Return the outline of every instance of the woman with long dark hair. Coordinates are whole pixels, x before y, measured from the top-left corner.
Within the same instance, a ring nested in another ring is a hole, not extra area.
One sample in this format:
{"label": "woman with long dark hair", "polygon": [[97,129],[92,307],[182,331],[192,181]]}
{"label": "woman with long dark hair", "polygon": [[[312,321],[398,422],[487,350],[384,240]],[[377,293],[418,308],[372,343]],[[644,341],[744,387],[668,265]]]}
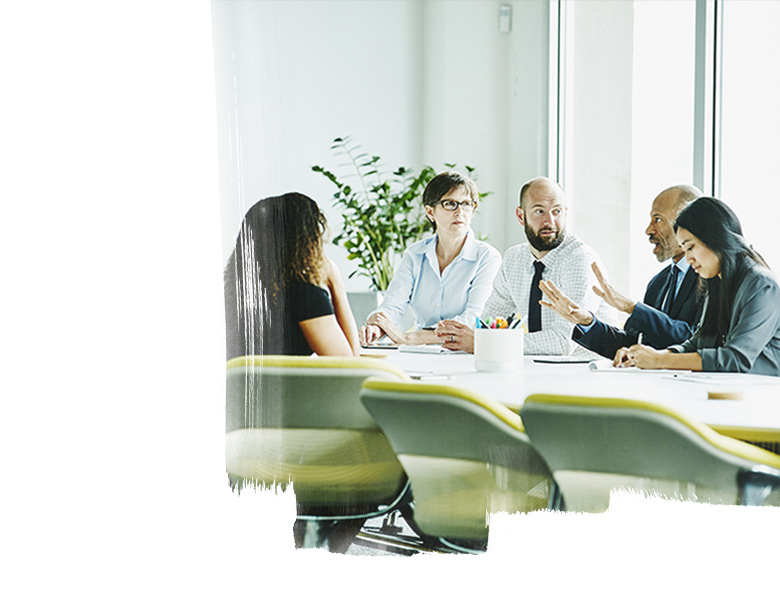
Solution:
{"label": "woman with long dark hair", "polygon": [[659,368],[751,373],[780,376],[780,286],[764,260],[744,239],[739,219],[728,205],[714,198],[702,196],[681,212],[675,223],[676,237],[693,269],[698,273],[705,304],[700,326],[689,340],[661,351],[640,345],[620,349],[615,356],[614,366],[637,366],[641,368]]}
{"label": "woman with long dark hair", "polygon": [[234,249],[224,272],[227,351],[228,359],[238,356],[268,354],[299,355],[357,355],[359,351],[357,328],[348,303],[344,286],[338,269],[323,253],[323,241],[327,226],[325,218],[314,200],[300,193],[288,193],[281,196],[265,198],[252,206],[243,219]]}

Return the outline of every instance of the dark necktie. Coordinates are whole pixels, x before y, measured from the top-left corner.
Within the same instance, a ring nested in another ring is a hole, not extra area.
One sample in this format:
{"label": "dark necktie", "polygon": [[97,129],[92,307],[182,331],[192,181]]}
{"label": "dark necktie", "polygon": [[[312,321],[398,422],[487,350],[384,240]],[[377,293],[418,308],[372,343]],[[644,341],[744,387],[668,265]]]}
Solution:
{"label": "dark necktie", "polygon": [[543,297],[539,285],[542,278],[542,273],[546,266],[540,261],[534,261],[535,274],[532,280],[530,294],[528,320],[528,329],[529,333],[541,330],[541,306],[538,301]]}
{"label": "dark necktie", "polygon": [[666,295],[662,309],[663,313],[670,314],[672,305],[676,292],[676,286],[679,269],[676,265],[672,264],[670,272],[667,287]]}

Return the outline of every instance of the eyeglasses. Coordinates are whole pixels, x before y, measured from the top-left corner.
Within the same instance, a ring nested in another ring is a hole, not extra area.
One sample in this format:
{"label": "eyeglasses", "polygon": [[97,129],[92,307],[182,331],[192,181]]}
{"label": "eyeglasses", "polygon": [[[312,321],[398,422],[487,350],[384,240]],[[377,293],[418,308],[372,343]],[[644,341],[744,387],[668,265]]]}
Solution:
{"label": "eyeglasses", "polygon": [[464,201],[460,202],[452,200],[444,200],[435,202],[434,204],[440,204],[445,210],[450,211],[454,211],[460,206],[464,212],[471,212],[477,208],[478,203],[474,201]]}

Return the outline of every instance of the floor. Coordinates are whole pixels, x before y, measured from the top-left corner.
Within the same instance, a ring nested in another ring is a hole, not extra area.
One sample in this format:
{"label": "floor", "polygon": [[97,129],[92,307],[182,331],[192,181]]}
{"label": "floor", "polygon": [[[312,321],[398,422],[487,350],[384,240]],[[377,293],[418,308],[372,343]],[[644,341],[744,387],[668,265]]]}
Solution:
{"label": "floor", "polygon": [[[404,538],[416,539],[416,535],[397,511],[390,518],[390,522],[386,523],[386,515],[367,520],[356,541],[351,545],[346,554],[356,556],[407,556],[426,551],[404,542]],[[382,533],[383,525],[385,530],[389,527],[394,528],[392,533]]]}

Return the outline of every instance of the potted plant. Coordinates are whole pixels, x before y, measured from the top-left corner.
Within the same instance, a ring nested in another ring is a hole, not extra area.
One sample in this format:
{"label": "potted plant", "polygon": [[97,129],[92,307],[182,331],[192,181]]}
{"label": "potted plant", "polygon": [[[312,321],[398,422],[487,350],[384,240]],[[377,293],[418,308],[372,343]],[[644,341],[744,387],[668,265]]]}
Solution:
{"label": "potted plant", "polygon": [[[396,264],[407,247],[422,238],[429,226],[420,199],[426,185],[438,173],[431,166],[424,166],[418,174],[402,166],[398,168],[389,176],[382,169],[379,156],[367,154],[348,136],[333,140],[331,148],[337,155],[345,156],[348,160],[347,164],[356,176],[354,185],[347,184],[333,173],[318,165],[313,166],[312,170],[326,176],[336,187],[333,197],[334,205],[341,209],[341,230],[333,239],[333,243],[342,245],[348,252],[348,258],[356,262],[358,267],[348,276],[363,275],[371,280],[371,288],[380,292],[386,290],[392,278]],[[471,179],[475,179],[474,168],[467,165],[463,168]],[[456,164],[444,163],[448,169],[457,169]],[[481,200],[487,197],[489,192],[479,194]]]}

